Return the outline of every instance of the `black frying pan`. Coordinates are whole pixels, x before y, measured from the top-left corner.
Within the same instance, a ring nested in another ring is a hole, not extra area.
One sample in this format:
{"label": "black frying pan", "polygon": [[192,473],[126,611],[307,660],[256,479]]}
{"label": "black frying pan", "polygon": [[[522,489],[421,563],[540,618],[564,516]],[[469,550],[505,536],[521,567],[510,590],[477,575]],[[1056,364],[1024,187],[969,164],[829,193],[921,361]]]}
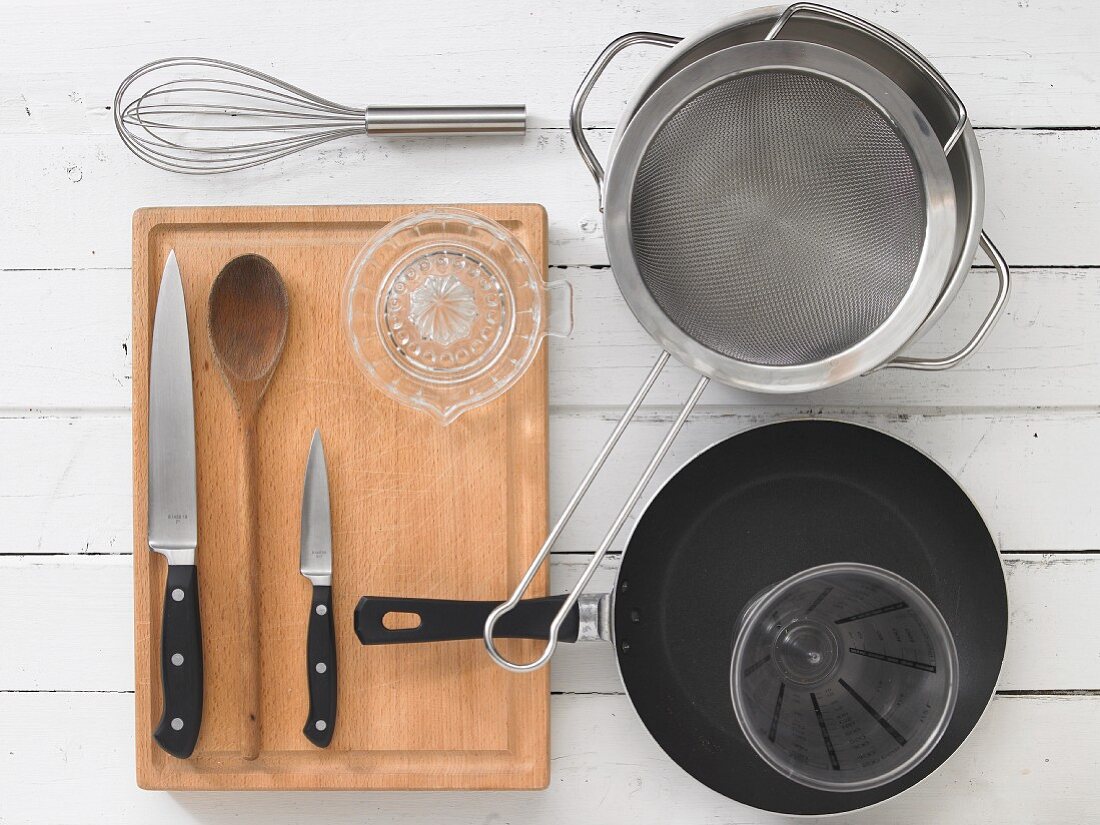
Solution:
{"label": "black frying pan", "polygon": [[[675,474],[644,510],[623,557],[610,610],[619,667],[628,694],[644,724],[668,755],[696,779],[734,800],[764,810],[790,814],[822,814],[854,810],[887,799],[917,783],[946,760],[972,730],[992,696],[1003,659],[1007,630],[1007,594],[999,555],[986,526],[970,500],[948,474],[917,450],[876,430],[839,422],[794,420],[747,431],[710,447]],[[733,714],[729,683],[730,654],[738,612],[758,591],[806,568],[837,561],[863,562],[888,569],[910,580],[934,601],[954,635],[960,666],[960,688],[955,711],[939,744],[919,765],[891,784],[860,792],[830,792],[809,788],[787,779],[764,763],[747,743]],[[364,645],[480,638],[487,614],[498,603],[363,597],[355,611],[356,632]],[[545,639],[549,622],[565,596],[528,600],[498,623],[498,636]],[[412,629],[386,630],[381,619],[388,612],[418,612],[422,624]],[[560,641],[575,641],[583,625],[575,611],[560,633]]]}

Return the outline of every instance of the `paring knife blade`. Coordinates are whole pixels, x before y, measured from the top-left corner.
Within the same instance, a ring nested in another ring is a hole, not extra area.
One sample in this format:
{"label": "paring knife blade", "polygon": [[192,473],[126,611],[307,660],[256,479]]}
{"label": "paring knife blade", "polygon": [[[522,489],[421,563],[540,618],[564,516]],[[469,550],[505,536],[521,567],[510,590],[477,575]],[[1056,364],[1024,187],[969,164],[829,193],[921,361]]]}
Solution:
{"label": "paring knife blade", "polygon": [[187,318],[182,280],[173,250],[165,263],[158,294],[154,320],[149,385],[148,480],[148,542],[150,549],[165,556],[168,566],[162,618],[161,663],[164,708],[153,738],[166,752],[183,759],[192,755],[201,725],[203,694],[203,665],[196,565],[197,525],[194,408]]}
{"label": "paring knife blade", "polygon": [[331,741],[336,717],[337,683],[336,650],[332,603],[332,531],[327,469],[323,447],[319,430],[314,430],[306,468],[303,492],[300,543],[300,571],[313,585],[307,636],[307,675],[310,703],[308,716],[303,732],[310,741],[319,747],[326,747]]}

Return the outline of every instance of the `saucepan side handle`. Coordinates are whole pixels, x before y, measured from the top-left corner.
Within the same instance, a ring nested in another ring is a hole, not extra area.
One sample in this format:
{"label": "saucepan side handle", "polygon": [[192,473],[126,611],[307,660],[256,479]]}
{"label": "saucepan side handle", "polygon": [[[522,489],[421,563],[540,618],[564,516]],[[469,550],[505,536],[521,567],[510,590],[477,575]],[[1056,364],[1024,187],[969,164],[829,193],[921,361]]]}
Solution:
{"label": "saucepan side handle", "polygon": [[980,238],[980,245],[993,263],[998,274],[999,286],[997,295],[988,313],[976,332],[965,346],[953,354],[942,358],[934,359],[899,356],[885,363],[880,369],[898,368],[931,371],[948,369],[956,366],[972,354],[986,337],[1001,314],[1010,293],[1011,277],[1010,269],[1002,255],[983,231]]}
{"label": "saucepan side handle", "polygon": [[603,192],[604,170],[586,138],[583,129],[583,110],[588,97],[596,82],[616,55],[630,46],[641,44],[647,44],[671,47],[680,42],[683,38],[651,32],[634,32],[622,36],[611,42],[598,57],[585,76],[573,99],[570,114],[570,125],[572,137],[586,165],[590,171],[597,185],[599,196],[599,209],[603,212]]}
{"label": "saucepan side handle", "polygon": [[841,21],[883,42],[890,47],[900,52],[923,72],[940,90],[955,110],[957,117],[957,125],[943,145],[945,154],[950,153],[961,137],[967,122],[967,111],[961,99],[938,70],[921,54],[894,34],[852,14],[813,2],[799,2],[791,5],[782,13],[764,39],[769,40],[775,39],[791,18],[798,14],[809,13]]}

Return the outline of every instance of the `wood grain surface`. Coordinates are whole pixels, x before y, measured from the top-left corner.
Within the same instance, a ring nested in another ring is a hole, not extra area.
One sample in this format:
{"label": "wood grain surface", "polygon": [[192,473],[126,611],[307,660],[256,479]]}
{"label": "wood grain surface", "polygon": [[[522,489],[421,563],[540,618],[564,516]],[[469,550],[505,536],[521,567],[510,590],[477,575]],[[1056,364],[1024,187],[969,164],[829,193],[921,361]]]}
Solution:
{"label": "wood grain surface", "polygon": [[[548,673],[514,676],[492,665],[478,641],[416,647],[362,648],[353,634],[352,611],[360,595],[369,594],[499,599],[540,544],[546,530],[547,414],[545,355],[508,394],[444,427],[426,415],[400,406],[373,388],[354,363],[342,324],[342,294],[346,270],[363,244],[389,221],[418,209],[408,206],[147,209],[134,215],[134,573],[138,782],[144,787],[162,789],[272,789],[541,788],[548,782]],[[194,384],[199,517],[199,566],[205,673],[204,717],[198,745],[189,760],[177,760],[157,748],[148,734],[160,714],[159,628],[164,563],[145,547],[148,361],[156,287],[168,250],[175,249],[186,291]],[[259,637],[243,632],[238,584],[245,575],[237,476],[242,443],[232,401],[216,369],[205,325],[207,297],[214,278],[227,261],[248,251],[265,256],[281,272],[289,294],[290,318],[285,350],[258,415],[256,433]],[[302,476],[313,427],[322,430],[329,466],[334,542],[334,599],[340,683],[338,721],[330,748],[318,750],[300,734],[308,707],[304,642],[311,590],[297,569]],[[513,230],[536,259],[545,261],[545,212],[535,204],[470,205]],[[260,742],[258,759],[246,762],[237,748],[243,723],[242,663],[258,649],[261,663]],[[514,642],[512,655],[531,657],[536,643]],[[545,574],[534,591],[545,592]]]}

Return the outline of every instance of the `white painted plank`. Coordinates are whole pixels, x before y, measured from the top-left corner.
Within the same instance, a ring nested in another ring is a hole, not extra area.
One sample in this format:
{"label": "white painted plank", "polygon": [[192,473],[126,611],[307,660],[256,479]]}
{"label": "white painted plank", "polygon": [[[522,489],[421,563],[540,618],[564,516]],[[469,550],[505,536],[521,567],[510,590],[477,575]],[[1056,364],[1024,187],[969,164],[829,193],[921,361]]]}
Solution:
{"label": "white painted plank", "polygon": [[0,557],[0,625],[6,630],[0,639],[0,691],[134,691],[133,608],[133,572],[131,556]]}
{"label": "white painted plank", "polygon": [[[0,557],[0,655],[0,691],[133,691],[132,571],[129,557]],[[1007,555],[1005,559],[1010,601],[1010,635],[1005,664],[999,685],[1002,690],[1034,691],[1100,688],[1100,649],[1095,636],[1093,615],[1094,595],[1100,587],[1100,556],[1085,554]],[[560,645],[552,666],[552,691],[580,693],[622,693],[611,646],[600,643]],[[557,555],[552,560],[552,592],[565,592],[576,580],[587,557]],[[607,558],[589,588],[592,593],[611,589],[619,559]],[[350,621],[350,605],[345,605],[343,621]]]}
{"label": "white painted plank", "polygon": [[0,552],[47,553],[130,553],[132,545],[132,456],[130,416],[118,416],[40,419],[0,418],[0,453],[3,457],[3,471],[0,475],[0,524],[5,525]]}
{"label": "white painted plank", "polygon": [[[815,394],[764,397],[713,385],[704,396],[704,405],[862,406],[866,405],[923,408],[1090,406],[1096,403],[1095,388],[1100,381],[1100,270],[1019,270],[1006,313],[979,351],[959,368],[936,373],[888,370]],[[131,397],[129,270],[83,270],[74,272],[0,272],[0,390],[0,407],[12,410],[127,408]],[[550,403],[557,407],[594,406],[612,408],[625,405],[650,368],[659,349],[627,308],[609,271],[575,267],[551,272],[552,277],[569,279],[575,290],[575,331],[569,340],[551,339]],[[995,277],[991,270],[976,269],[949,311],[913,350],[936,355],[957,349],[981,323],[994,295]],[[646,403],[679,405],[698,377],[675,362],[667,369]]]}
{"label": "white painted plank", "polygon": [[[1095,594],[1100,583],[1100,556],[1089,554],[1005,554],[1004,561],[1009,597],[1010,616],[1008,641],[998,689],[1008,691],[1091,690],[1100,685],[1100,645],[1095,634]],[[552,687],[553,691],[617,693],[623,690],[612,650],[604,644],[559,645],[552,666]],[[587,557],[554,556],[552,567],[553,592],[566,592],[578,578]],[[589,592],[606,592],[612,588],[619,558],[607,558],[591,583]]]}
{"label": "white painted plank", "polygon": [[0,408],[16,409],[73,408],[88,405],[111,408],[130,408],[132,387],[130,271],[126,270],[39,271],[0,272]]}
{"label": "white painted plank", "polygon": [[[273,73],[318,94],[349,105],[389,102],[528,101],[534,125],[564,127],[573,91],[600,50],[618,35],[639,29],[687,36],[754,5],[707,0],[543,4],[535,14],[527,4],[490,0],[441,5],[433,0],[371,4],[369,14],[360,4],[330,1],[316,4],[308,15],[290,4],[245,0],[231,4],[199,0],[183,5],[162,0],[142,4],[140,12],[110,1],[54,1],[0,6],[0,26],[7,35],[0,63],[1,131],[12,133],[107,133],[111,128],[108,107],[122,78],[147,61],[182,53],[229,59]],[[1090,35],[1100,24],[1100,11],[1088,0],[976,0],[966,3],[909,0],[846,0],[843,7],[897,33],[923,52],[953,84],[979,126],[1062,126],[1100,123],[1100,101],[1094,93],[1098,53]],[[664,52],[643,49],[622,56],[592,99],[590,124],[612,125],[628,95]]]}
{"label": "white painted plank", "polygon": [[[942,416],[835,413],[825,410],[824,416],[871,426],[910,443],[940,463],[975,502],[1001,551],[1037,550],[1042,551],[1095,550],[1100,529],[1100,507],[1095,496],[1095,446],[1100,438],[1100,417],[1093,411],[1066,413],[1024,411]],[[664,414],[643,417],[629,428],[614,455],[564,534],[558,549],[586,551],[596,547],[615,509],[625,497],[666,430],[672,416]],[[610,415],[599,428],[592,425],[589,412],[551,417],[552,470],[551,512],[559,512],[614,424]],[[675,470],[701,450],[744,429],[790,417],[771,413],[748,415],[703,412],[690,419],[655,476],[643,503]],[[622,546],[635,520],[630,518],[615,547]]]}
{"label": "white painted plank", "polygon": [[[817,393],[767,396],[739,391],[714,383],[703,396],[702,404],[720,405],[783,406],[981,407],[1092,406],[1096,400],[1095,388],[1100,381],[1100,270],[1018,270],[1006,312],[977,352],[959,367],[938,373],[888,369]],[[551,340],[551,401],[559,406],[626,405],[651,368],[659,349],[626,306],[610,271],[570,269],[553,273],[572,280],[575,290],[575,332],[569,340]],[[959,350],[983,321],[995,296],[996,278],[994,271],[974,269],[947,314],[908,352],[925,355],[942,355]],[[646,403],[680,405],[698,379],[697,373],[675,362],[667,367]]]}
{"label": "white painted plank", "polygon": [[[549,789],[537,792],[327,793],[169,793],[140,791],[134,783],[133,696],[126,694],[34,694],[0,694],[0,713],[6,735],[0,758],[4,792],[0,797],[0,816],[7,825],[44,822],[137,823],[233,822],[241,825],[303,822],[435,822],[443,815],[454,825],[562,823],[583,819],[605,825],[636,825],[680,823],[775,823],[790,821],[742,806],[696,783],[653,743],[624,696],[554,696],[552,702],[552,769]],[[1100,727],[1100,698],[1081,697],[998,697],[962,748],[938,771],[911,791],[868,811],[831,821],[904,825],[1000,825],[1005,822],[1041,822],[1045,825],[1074,825],[1093,820],[1100,796],[1095,778],[1100,765],[1092,738],[1080,733]]]}
{"label": "white painted plank", "polygon": [[[507,201],[535,201],[548,207],[551,264],[601,264],[607,261],[593,183],[565,130],[535,130],[523,138],[411,139],[340,144],[236,175],[192,177],[160,172],[133,158],[114,134],[0,134],[0,175],[7,196],[0,201],[0,269],[128,267],[131,261],[131,214],[136,208],[150,205],[404,203]],[[1100,265],[1100,235],[1094,231],[1100,220],[1100,165],[1088,161],[1100,151],[1100,131],[980,131],[987,188],[986,230],[1014,265]],[[610,131],[591,132],[594,149],[602,157],[610,140]]]}
{"label": "white painted plank", "polygon": [[[977,503],[1002,551],[1066,551],[1098,549],[1100,510],[1095,494],[1095,446],[1100,440],[1100,416],[1092,411],[1029,411],[939,415],[869,413],[824,410],[825,415],[876,427],[916,445],[943,465]],[[4,472],[0,474],[0,523],[5,525],[0,554],[65,553],[127,553],[132,548],[130,423],[126,416],[84,416],[76,418],[0,418],[0,454],[5,456]],[[613,510],[624,497],[668,426],[668,412],[644,412],[630,429],[558,544],[559,551],[588,551],[597,545]],[[559,513],[612,427],[616,412],[561,411],[551,415],[551,515]],[[707,410],[691,417],[653,481],[652,491],[690,457],[711,444],[747,428],[788,418],[794,413],[770,410],[747,413]]]}

